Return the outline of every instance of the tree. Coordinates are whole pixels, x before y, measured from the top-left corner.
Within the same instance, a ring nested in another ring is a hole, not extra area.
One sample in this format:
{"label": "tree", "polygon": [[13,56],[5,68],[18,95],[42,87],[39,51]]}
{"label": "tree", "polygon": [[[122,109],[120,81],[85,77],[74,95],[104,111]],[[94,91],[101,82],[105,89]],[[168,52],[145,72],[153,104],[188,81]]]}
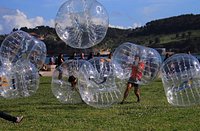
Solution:
{"label": "tree", "polygon": [[155,43],[160,43],[160,38],[156,37],[155,39]]}
{"label": "tree", "polygon": [[185,38],[185,33],[182,33],[181,36],[181,38]]}
{"label": "tree", "polygon": [[150,46],[153,42],[153,40],[149,40],[149,41]]}
{"label": "tree", "polygon": [[188,31],[188,35],[189,39],[192,33],[191,31]]}
{"label": "tree", "polygon": [[176,33],[176,38],[179,38],[179,33]]}
{"label": "tree", "polygon": [[29,32],[28,28],[26,27],[21,27],[20,30],[27,32]]}
{"label": "tree", "polygon": [[17,28],[13,28],[12,32],[14,32],[18,30]]}

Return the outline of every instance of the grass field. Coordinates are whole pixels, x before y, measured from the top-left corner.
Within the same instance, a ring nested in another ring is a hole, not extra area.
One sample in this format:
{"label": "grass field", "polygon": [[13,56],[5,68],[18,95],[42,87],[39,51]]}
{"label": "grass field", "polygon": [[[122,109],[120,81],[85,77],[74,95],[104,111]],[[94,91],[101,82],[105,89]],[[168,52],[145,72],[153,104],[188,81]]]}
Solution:
{"label": "grass field", "polygon": [[135,103],[136,99],[132,91],[125,104],[121,105],[117,104],[109,108],[103,109],[97,109],[89,106],[85,104],[71,105],[65,105],[58,102],[51,92],[51,78],[45,77],[41,77],[40,86],[36,94],[28,98],[12,99],[10,100],[0,99],[0,110],[7,112],[13,115],[23,115],[24,119],[20,124],[16,124],[0,119],[0,131],[9,130],[25,130],[23,131],[32,130],[87,130],[200,130],[199,124],[200,122],[200,106],[186,107],[174,107],[168,104],[166,99],[161,81],[159,80],[156,81],[147,86],[141,86],[142,95],[142,99],[140,103]]}

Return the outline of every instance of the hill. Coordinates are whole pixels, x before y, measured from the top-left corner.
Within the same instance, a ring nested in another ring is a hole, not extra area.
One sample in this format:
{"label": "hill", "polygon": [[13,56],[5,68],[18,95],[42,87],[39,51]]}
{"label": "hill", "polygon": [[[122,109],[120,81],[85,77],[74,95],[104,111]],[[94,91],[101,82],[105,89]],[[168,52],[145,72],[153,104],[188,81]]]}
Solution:
{"label": "hill", "polygon": [[[99,44],[91,48],[82,50],[80,49],[74,49],[66,45],[57,35],[54,28],[46,26],[39,26],[32,29],[28,29],[27,27],[23,27],[20,29],[29,33],[33,33],[40,36],[47,45],[47,50],[49,55],[53,55],[57,54],[61,52],[67,54],[72,54],[72,52],[85,52],[86,54],[91,51],[97,52],[100,50],[106,50],[108,49],[113,50],[121,44],[125,42],[131,42],[142,45],[155,48],[165,48],[169,51],[182,52],[187,52],[189,49],[193,53],[198,53],[200,50],[200,46],[198,46],[200,43],[200,15],[186,14],[188,15],[183,15],[171,17],[152,21],[147,23],[142,27],[134,29],[125,29],[109,28],[107,32],[106,36],[103,41]],[[0,35],[0,42],[2,42],[6,35]],[[18,29],[13,29],[14,31]]]}

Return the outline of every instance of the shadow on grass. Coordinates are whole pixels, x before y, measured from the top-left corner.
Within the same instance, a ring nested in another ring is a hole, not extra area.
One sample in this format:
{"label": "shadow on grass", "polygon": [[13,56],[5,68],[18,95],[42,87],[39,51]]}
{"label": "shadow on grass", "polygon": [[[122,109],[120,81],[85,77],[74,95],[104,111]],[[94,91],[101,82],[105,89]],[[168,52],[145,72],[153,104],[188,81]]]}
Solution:
{"label": "shadow on grass", "polygon": [[174,108],[178,108],[177,109],[179,108],[168,105],[148,105],[144,103],[140,102],[141,103],[133,102],[127,102],[123,104],[119,104],[114,107],[119,110],[118,115],[124,116],[131,115],[137,115],[139,112],[140,116],[142,113],[143,115],[149,113],[149,112],[152,113],[156,114],[158,112],[166,112],[170,110],[174,110]]}
{"label": "shadow on grass", "polygon": [[7,110],[1,110],[1,111],[6,113],[15,112],[19,113],[26,112],[26,110],[20,110],[22,109],[18,110],[14,109],[11,109]]}
{"label": "shadow on grass", "polygon": [[44,105],[44,104],[37,107],[36,108],[36,109],[43,110],[55,110],[59,109],[72,110],[80,110],[88,108],[88,105],[84,104],[85,103],[75,104],[53,104],[52,103],[48,104]]}
{"label": "shadow on grass", "polygon": [[48,83],[48,85],[52,83],[50,82],[42,82],[39,84],[43,85],[47,85]]}

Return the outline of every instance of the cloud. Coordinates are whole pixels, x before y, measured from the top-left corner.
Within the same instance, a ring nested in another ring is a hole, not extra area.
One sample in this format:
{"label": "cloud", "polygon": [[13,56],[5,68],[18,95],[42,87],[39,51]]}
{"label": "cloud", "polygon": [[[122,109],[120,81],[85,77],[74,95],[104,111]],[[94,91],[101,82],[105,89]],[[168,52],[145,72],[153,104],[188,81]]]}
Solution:
{"label": "cloud", "polygon": [[108,26],[112,28],[125,29],[134,29],[138,27],[141,27],[143,25],[140,23],[133,23],[133,25],[131,26],[126,26],[128,27],[122,26],[110,25]]}
{"label": "cloud", "polygon": [[118,26],[114,25],[110,25],[108,26],[112,28],[123,29],[128,29],[129,27]]}
{"label": "cloud", "polygon": [[54,20],[52,20],[52,19],[48,21],[43,18],[44,17],[39,16],[32,18],[28,18],[26,14],[18,9],[14,11],[12,9],[11,11],[7,9],[0,9],[0,34],[7,34],[11,32],[13,28],[17,28],[18,29],[22,27],[33,28],[37,26],[43,25],[54,26]]}
{"label": "cloud", "polygon": [[142,24],[140,23],[133,23],[132,28],[134,29],[142,26]]}
{"label": "cloud", "polygon": [[49,21],[46,21],[46,25],[51,26],[49,27],[54,27],[55,26],[55,22],[54,19],[50,19]]}

